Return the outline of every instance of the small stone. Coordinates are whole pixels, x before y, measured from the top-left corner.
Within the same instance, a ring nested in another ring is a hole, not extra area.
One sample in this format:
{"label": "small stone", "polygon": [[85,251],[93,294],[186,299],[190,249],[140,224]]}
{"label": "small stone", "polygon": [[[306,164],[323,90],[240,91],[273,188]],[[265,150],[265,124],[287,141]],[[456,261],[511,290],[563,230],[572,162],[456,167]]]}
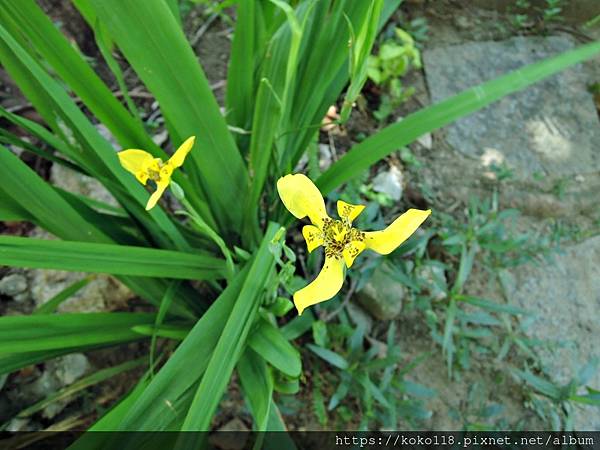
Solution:
{"label": "small stone", "polygon": [[405,287],[389,275],[380,267],[377,267],[374,271],[370,279],[364,287],[354,295],[355,297],[362,306],[374,317],[381,320],[391,320],[397,318],[402,309],[402,301],[405,295]]}
{"label": "small stone", "polygon": [[444,270],[442,267],[435,265],[422,265],[417,270],[417,275],[425,284],[425,293],[429,295],[433,300],[438,301],[445,299],[447,296],[447,281]]}
{"label": "small stone", "polygon": [[53,185],[74,194],[79,194],[104,203],[114,206],[119,206],[117,201],[107,189],[96,179],[79,173],[59,164],[53,164],[50,170],[50,179]]}
{"label": "small stone", "polygon": [[330,146],[327,144],[319,143],[319,167],[321,171],[325,171],[331,166],[332,162],[332,154]]}
{"label": "small stone", "polygon": [[111,132],[104,124],[100,123],[99,123],[95,125],[95,126],[100,135],[110,143],[115,150],[120,150],[120,147],[117,141]]}
{"label": "small stone", "polygon": [[17,294],[13,296],[13,301],[15,301],[17,303],[24,303],[28,301],[31,298],[29,292],[25,291],[24,292]]}
{"label": "small stone", "polygon": [[90,366],[86,356],[80,353],[74,353],[55,359],[49,370],[54,369],[54,373],[59,382],[64,386],[70,385],[85,374],[88,370]]}
{"label": "small stone", "polygon": [[55,417],[64,410],[69,403],[71,399],[69,398],[65,398],[56,400],[44,407],[42,411],[42,416],[47,419],[51,419]]}
{"label": "small stone", "polygon": [[431,133],[426,133],[418,138],[416,141],[426,149],[430,150],[433,146],[433,141]]}
{"label": "small stone", "polygon": [[0,293],[4,295],[10,296],[14,296],[23,292],[27,289],[27,280],[25,276],[20,274],[11,274],[6,276],[0,280]]}
{"label": "small stone", "polygon": [[168,130],[164,130],[151,137],[153,141],[156,145],[161,146],[167,142],[168,138]]}
{"label": "small stone", "polygon": [[[123,308],[134,295],[127,287],[115,278],[108,275],[98,274],[85,286],[58,307],[58,312],[84,313],[109,311]],[[29,275],[31,282],[31,296],[37,306],[40,306],[65,289],[84,278],[86,274],[75,272],[70,272],[51,270],[30,270]],[[45,231],[37,229],[33,233],[37,238],[52,239]]]}
{"label": "small stone", "polygon": [[45,370],[35,381],[27,385],[22,388],[20,394],[25,400],[33,402],[37,401],[48,396],[62,387],[61,383],[59,381],[50,370]]}
{"label": "small stone", "polygon": [[397,201],[402,197],[403,189],[403,174],[397,167],[393,166],[389,170],[381,172],[373,179],[373,190],[377,192],[386,194],[394,200]]}
{"label": "small stone", "polygon": [[245,447],[247,440],[249,430],[245,423],[238,418],[234,418],[218,429],[216,433],[212,434],[209,439],[210,443],[214,447],[221,450],[240,450]]}
{"label": "small stone", "polygon": [[21,148],[11,144],[10,144],[7,146],[11,152],[20,157],[24,150]]}
{"label": "small stone", "polygon": [[463,29],[467,29],[471,27],[471,23],[469,19],[467,17],[463,16],[458,16],[456,17],[455,18],[455,23],[458,28]]}

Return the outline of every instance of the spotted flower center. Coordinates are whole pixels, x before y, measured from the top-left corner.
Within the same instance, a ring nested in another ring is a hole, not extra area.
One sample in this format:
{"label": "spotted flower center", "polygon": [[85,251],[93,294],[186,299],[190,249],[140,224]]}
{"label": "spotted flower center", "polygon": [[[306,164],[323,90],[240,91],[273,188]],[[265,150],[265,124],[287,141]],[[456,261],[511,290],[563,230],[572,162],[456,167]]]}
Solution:
{"label": "spotted flower center", "polygon": [[138,175],[138,178],[143,179],[148,179],[153,181],[158,184],[169,179],[173,171],[173,169],[169,163],[164,163],[159,159],[154,159],[148,166],[142,169]]}
{"label": "spotted flower center", "polygon": [[160,181],[161,179],[160,171],[149,169],[147,172],[149,179],[150,179],[156,182]]}
{"label": "spotted flower center", "polygon": [[354,241],[363,241],[365,237],[364,232],[352,227],[348,221],[344,220],[334,220],[329,218],[325,218],[323,224],[323,244],[325,251],[325,255],[329,257],[334,257],[338,259],[342,258],[343,251]]}

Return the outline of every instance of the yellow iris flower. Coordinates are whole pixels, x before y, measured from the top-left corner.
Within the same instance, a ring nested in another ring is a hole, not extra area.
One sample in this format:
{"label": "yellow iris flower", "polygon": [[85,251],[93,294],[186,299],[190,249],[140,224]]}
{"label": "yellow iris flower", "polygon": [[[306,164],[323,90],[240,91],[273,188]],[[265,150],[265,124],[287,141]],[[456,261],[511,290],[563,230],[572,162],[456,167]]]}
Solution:
{"label": "yellow iris flower", "polygon": [[195,136],[191,136],[180,146],[165,164],[160,158],[156,158],[151,154],[143,150],[135,149],[128,149],[117,153],[122,166],[136,177],[138,181],[145,185],[149,179],[156,183],[156,190],[150,197],[146,206],[146,211],[154,207],[170,183],[173,171],[184,163],[185,158],[192,148],[195,140]]}
{"label": "yellow iris flower", "polygon": [[305,287],[294,293],[293,298],[299,315],[309,306],[328,300],[335,296],[341,288],[345,277],[345,267],[351,267],[356,257],[367,248],[381,254],[389,254],[414,233],[430,214],[431,210],[409,209],[384,230],[371,232],[364,232],[352,227],[352,221],[365,209],[364,205],[354,205],[341,201],[337,201],[337,209],[340,220],[331,219],[327,214],[323,197],[318,189],[310,179],[302,174],[291,174],[278,179],[277,186],[279,195],[286,208],[297,218],[301,219],[308,216],[313,225],[304,225],[302,231],[309,253],[323,244],[325,253],[325,263],[317,278]]}

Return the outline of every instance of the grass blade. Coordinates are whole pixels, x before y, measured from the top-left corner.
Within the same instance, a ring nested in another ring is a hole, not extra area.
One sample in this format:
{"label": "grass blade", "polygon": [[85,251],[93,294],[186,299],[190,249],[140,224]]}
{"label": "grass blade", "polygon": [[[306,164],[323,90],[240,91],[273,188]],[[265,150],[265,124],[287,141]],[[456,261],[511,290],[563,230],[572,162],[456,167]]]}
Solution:
{"label": "grass blade", "polygon": [[[0,146],[0,176],[3,181],[2,189],[8,198],[12,198],[15,203],[26,206],[28,213],[32,217],[34,222],[53,234],[74,240],[89,240],[101,242],[110,242],[109,238],[93,225],[83,220],[79,214],[57,193],[15,155],[4,147]],[[5,203],[5,196],[1,202]],[[55,213],[60,210],[60,214]]]}
{"label": "grass blade", "polygon": [[311,344],[308,344],[309,349],[318,356],[330,364],[338,368],[343,370],[347,370],[350,366],[347,360],[341,355],[328,349]]}
{"label": "grass blade", "polygon": [[217,344],[181,429],[183,431],[200,431],[209,430],[211,420],[230,378],[231,374],[244,347],[261,300],[265,283],[274,266],[274,259],[269,250],[269,244],[279,226],[271,222],[268,228],[264,238],[252,262],[246,279]]}
{"label": "grass blade", "polygon": [[267,431],[267,427],[273,390],[273,379],[265,361],[260,355],[251,349],[247,348],[240,358],[237,365],[237,369],[244,394],[255,423],[255,431]]}
{"label": "grass blade", "polygon": [[0,236],[0,264],[12,266],[98,273],[106,273],[147,277],[159,277],[185,279],[213,279],[222,277],[224,261],[210,256],[150,248],[119,245],[37,239],[8,236]]}
{"label": "grass blade", "polygon": [[105,124],[122,146],[126,148],[137,148],[141,146],[152,149],[156,146],[149,137],[140,122],[136,121],[115,98],[112,93],[82,57],[60,32],[37,4],[32,0],[6,0],[0,8],[0,16],[5,18],[9,16],[18,27],[19,32],[25,35],[29,41],[56,72],[73,90],[101,122]]}
{"label": "grass blade", "polygon": [[119,365],[100,370],[69,385],[53,393],[44,399],[26,408],[17,414],[16,417],[23,418],[30,416],[43,409],[54,402],[67,398],[78,392],[96,384],[100,383],[121,373],[131,370],[144,364],[146,358],[138,358],[138,359],[125,362]]}
{"label": "grass blade", "polygon": [[153,323],[153,314],[137,313],[90,313],[88,314],[66,314],[15,316],[8,316],[0,317],[0,354],[5,355],[52,350],[73,349],[88,345],[113,344],[143,339],[146,337],[130,330],[133,326]]}
{"label": "grass blade", "polygon": [[256,330],[251,336],[248,343],[251,348],[274,367],[289,376],[295,378],[299,377],[301,373],[301,361],[299,352],[289,343],[277,328],[265,320],[261,320]]}
{"label": "grass blade", "polygon": [[142,431],[163,431],[175,420],[179,420],[179,415],[174,413],[176,407],[186,410],[186,393],[193,393],[193,386],[200,379],[206,368],[227,319],[242,287],[248,275],[248,265],[233,280],[196,324],[185,339],[153,379],[140,397],[134,402],[129,411],[119,425],[119,430]]}
{"label": "grass blade", "polygon": [[87,285],[93,279],[92,276],[88,276],[72,284],[57,294],[34,310],[32,314],[36,315],[51,314],[55,312],[58,307],[62,303],[78,292],[81,289]]}

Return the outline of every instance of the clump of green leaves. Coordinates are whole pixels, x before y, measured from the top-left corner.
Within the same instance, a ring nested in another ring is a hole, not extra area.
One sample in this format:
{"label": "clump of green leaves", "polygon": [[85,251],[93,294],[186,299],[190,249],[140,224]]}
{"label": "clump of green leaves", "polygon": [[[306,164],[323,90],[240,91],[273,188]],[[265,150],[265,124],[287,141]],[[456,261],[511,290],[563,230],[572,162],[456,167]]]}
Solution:
{"label": "clump of green leaves", "polygon": [[[512,369],[512,374],[517,380],[525,383],[529,389],[526,404],[531,409],[542,419],[551,425],[553,430],[558,431],[562,430],[573,431],[573,415],[576,404],[594,406],[600,408],[600,391],[593,389],[587,385],[597,371],[600,361],[596,358],[592,358],[589,362],[579,369],[578,373],[567,383],[562,385],[552,380],[550,376],[543,372],[539,375],[535,375],[531,369],[522,370]],[[563,411],[563,418],[558,412]]]}
{"label": "clump of green leaves", "polygon": [[392,113],[393,109],[397,107],[414,93],[414,87],[405,87],[400,79],[412,68],[421,69],[421,63],[420,51],[416,46],[413,37],[399,27],[394,29],[395,38],[384,41],[376,55],[369,55],[367,73],[369,79],[383,90],[380,106],[373,114],[379,120],[384,120]]}
{"label": "clump of green leaves", "polygon": [[516,0],[513,6],[509,9],[512,13],[511,20],[512,24],[518,29],[535,28],[541,30],[545,30],[549,24],[562,21],[564,20],[562,13],[563,0],[545,0],[545,3],[541,6],[532,5],[532,2],[528,0]]}
{"label": "clump of green leaves", "polygon": [[[411,362],[402,362],[402,354],[395,340],[396,327],[392,321],[385,337],[385,343],[368,336],[364,324],[353,328],[346,314],[342,312],[340,316],[340,323],[327,326],[321,321],[313,323],[313,338],[316,344],[309,344],[308,348],[316,355],[337,370],[334,379],[329,381],[328,386],[320,380],[317,384],[319,391],[313,398],[318,400],[315,404],[315,413],[322,424],[328,419],[322,406],[326,400],[326,412],[336,412],[336,417],[342,420],[342,425],[356,419],[356,408],[361,412],[359,429],[371,429],[376,425],[392,429],[398,428],[399,420],[403,420],[414,426],[421,420],[429,418],[432,413],[423,407],[422,399],[434,396],[435,392],[424,386],[405,379],[403,377],[428,356],[424,355]],[[334,383],[335,388],[326,394],[322,392]]]}

